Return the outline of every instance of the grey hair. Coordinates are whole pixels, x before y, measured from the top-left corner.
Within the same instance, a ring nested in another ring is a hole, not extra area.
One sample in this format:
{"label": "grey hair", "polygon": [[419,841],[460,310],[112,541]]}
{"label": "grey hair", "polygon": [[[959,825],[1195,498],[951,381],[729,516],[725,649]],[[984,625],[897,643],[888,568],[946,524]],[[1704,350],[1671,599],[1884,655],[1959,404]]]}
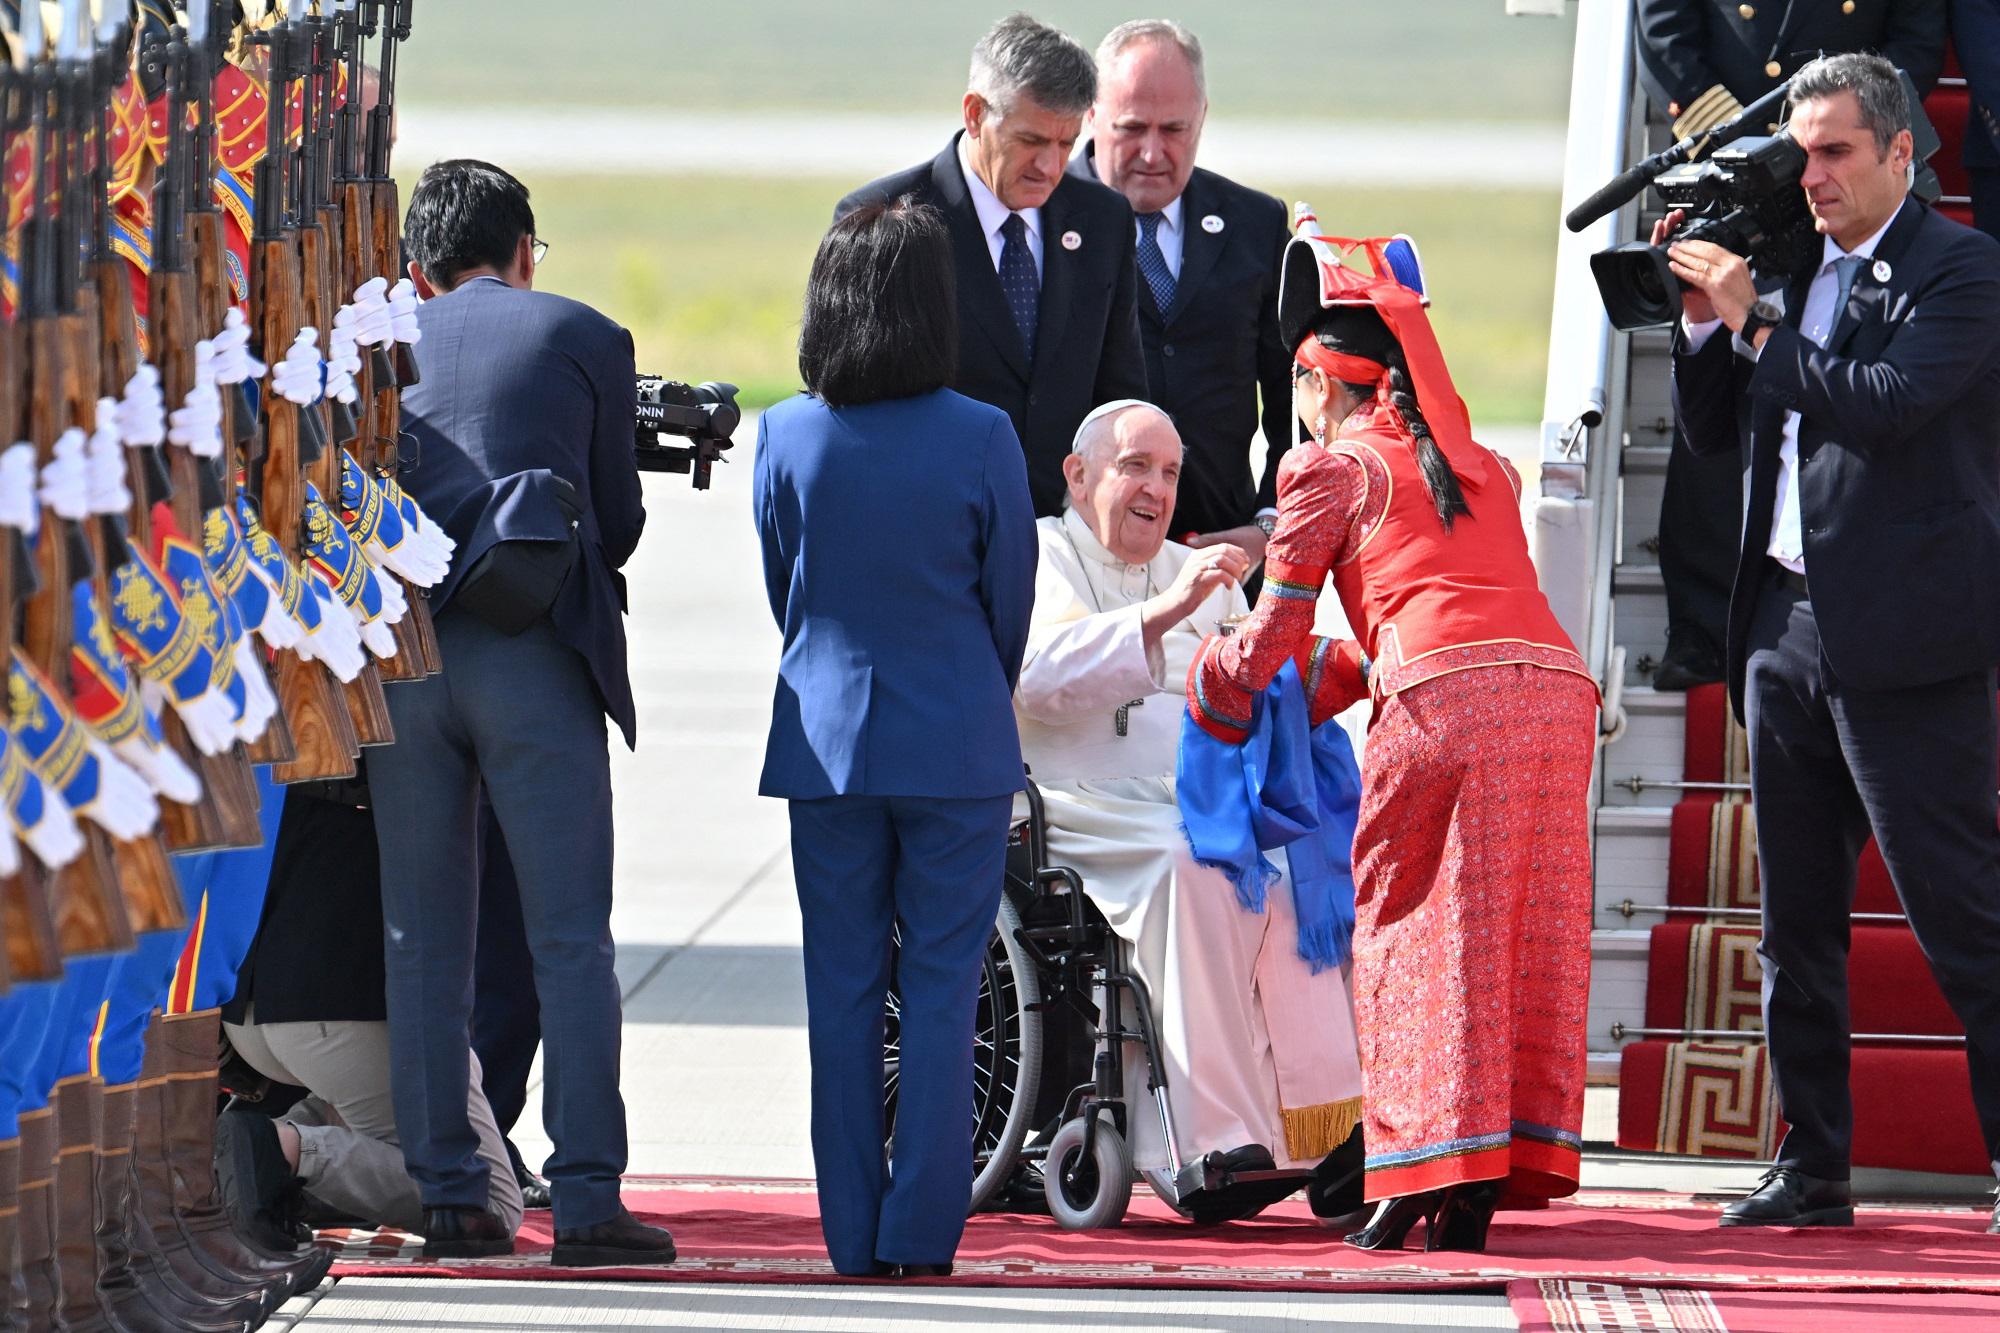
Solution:
{"label": "grey hair", "polygon": [[1181,23],[1168,19],[1140,19],[1125,22],[1112,29],[1098,45],[1095,58],[1100,73],[1128,48],[1142,41],[1160,41],[1173,43],[1189,64],[1198,90],[1205,99],[1206,93],[1203,49],[1197,37]]}
{"label": "grey hair", "polygon": [[1013,110],[1016,97],[1023,94],[1043,109],[1063,116],[1081,116],[1096,99],[1097,71],[1089,52],[1065,33],[1041,23],[1025,13],[1016,13],[996,23],[973,48],[968,87],[985,101],[1000,120]]}
{"label": "grey hair", "polygon": [[1878,55],[1859,53],[1824,55],[1809,62],[1792,76],[1787,97],[1788,113],[1808,101],[1829,97],[1842,92],[1852,92],[1857,102],[1862,126],[1871,131],[1880,153],[1886,154],[1896,134],[1911,127],[1910,103],[1896,68],[1890,61]]}

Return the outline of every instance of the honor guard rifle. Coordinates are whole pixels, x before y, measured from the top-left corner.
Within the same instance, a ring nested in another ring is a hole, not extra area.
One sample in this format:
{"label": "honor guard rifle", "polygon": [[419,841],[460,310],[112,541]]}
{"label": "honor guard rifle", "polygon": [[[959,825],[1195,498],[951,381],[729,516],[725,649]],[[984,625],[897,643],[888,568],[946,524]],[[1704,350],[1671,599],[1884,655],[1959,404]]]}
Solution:
{"label": "honor guard rifle", "polygon": [[[391,169],[395,132],[395,96],[399,48],[411,35],[413,0],[359,0],[360,37],[373,36],[379,23],[382,40],[376,103],[367,113],[364,195],[371,218],[372,271],[360,274],[360,281],[379,275],[392,287],[406,278],[402,244],[402,216],[398,186]],[[409,346],[399,341],[390,345],[386,374],[379,367],[372,384],[377,401],[372,455],[359,458],[385,480],[393,481],[402,467],[416,467],[416,461],[404,457],[400,418],[400,391],[421,378]],[[426,591],[408,585],[411,624],[427,675],[442,670],[442,659]],[[357,41],[352,73],[359,74],[365,42]]]}
{"label": "honor guard rifle", "polygon": [[[290,82],[293,78],[293,24],[280,22],[259,37],[267,56],[266,150],[255,166],[251,331],[261,359],[275,367],[304,326],[298,243],[288,230],[286,213],[288,162],[285,140]],[[350,743],[359,731],[344,693],[324,663],[283,652],[277,658],[279,696],[289,720],[297,754],[294,762],[274,767],[273,775],[280,783],[354,776],[355,754]],[[261,396],[261,449],[255,450],[246,474],[250,507],[261,515],[262,528],[291,566],[304,569],[305,460],[301,454],[301,425],[307,414],[267,384]],[[309,587],[301,596],[317,596]]]}
{"label": "honor guard rifle", "polygon": [[[302,324],[317,330],[319,355],[323,362],[331,351],[331,327],[340,303],[334,284],[340,238],[333,231],[339,221],[326,195],[325,145],[313,122],[320,103],[319,89],[333,72],[331,25],[307,12],[306,0],[290,0],[288,17],[278,26],[289,33],[287,80],[281,87],[274,64],[270,87],[270,116],[281,129],[290,126],[291,79],[299,80],[299,147],[290,160],[288,177],[296,183],[294,240],[300,273]],[[301,436],[300,456],[306,483],[337,504],[340,446],[336,441],[330,401],[300,410]],[[361,747],[393,743],[394,735],[382,683],[391,658],[379,667],[372,656],[355,680],[344,683],[345,700]]]}
{"label": "honor guard rifle", "polygon": [[[191,180],[192,154],[189,109],[192,99],[190,59],[185,30],[175,27],[168,32],[164,60],[167,130],[164,157],[156,177],[152,226],[154,246],[149,281],[149,349],[169,411],[184,405],[197,382],[197,345],[203,337],[195,276],[187,248],[189,198],[198,189],[206,193],[209,182]],[[240,743],[215,754],[195,751],[207,803],[218,818],[190,846],[250,847],[261,841],[257,793],[249,757]],[[205,513],[223,501],[221,480],[213,466],[186,445],[163,445],[172,486],[165,500],[180,538],[199,550]],[[215,629],[205,635],[213,652],[223,635]],[[140,542],[149,553],[158,549],[160,533],[155,531],[151,543]],[[177,826],[171,833],[177,844],[183,831]],[[218,661],[219,674],[231,668]],[[212,618],[221,608],[206,608]],[[135,507],[146,502],[135,494]]]}
{"label": "honor guard rifle", "polygon": [[[71,427],[86,428],[94,421],[97,376],[96,334],[78,308],[81,235],[78,220],[89,174],[83,170],[79,99],[87,92],[90,70],[78,38],[81,0],[65,0],[55,58],[43,59],[38,5],[24,6],[22,35],[29,57],[30,122],[36,154],[33,216],[27,227],[27,268],[21,296],[29,363],[28,437],[35,447],[38,468],[52,461],[57,438]],[[65,955],[130,950],[136,937],[119,887],[109,838],[82,819],[84,853],[54,872],[52,898],[59,942]],[[72,588],[86,574],[89,552],[75,525],[45,509],[37,542],[38,588],[25,604],[21,652],[47,680],[68,679],[73,633]],[[10,709],[17,741],[25,720],[10,671]]]}
{"label": "honor guard rifle", "polygon": [[[52,907],[49,878],[25,845],[20,846],[17,872],[0,880],[0,936],[4,936],[4,961],[13,982],[56,979],[62,975],[62,956]],[[0,321],[0,448],[26,437],[27,355],[24,325],[18,317]],[[33,565],[20,531],[8,527],[0,536],[0,661],[11,661],[16,619],[23,594],[32,588]],[[15,145],[29,128],[29,79],[11,60],[0,59],[0,165],[11,161]],[[18,238],[9,234],[10,246]],[[1,801],[12,793],[0,793]]]}

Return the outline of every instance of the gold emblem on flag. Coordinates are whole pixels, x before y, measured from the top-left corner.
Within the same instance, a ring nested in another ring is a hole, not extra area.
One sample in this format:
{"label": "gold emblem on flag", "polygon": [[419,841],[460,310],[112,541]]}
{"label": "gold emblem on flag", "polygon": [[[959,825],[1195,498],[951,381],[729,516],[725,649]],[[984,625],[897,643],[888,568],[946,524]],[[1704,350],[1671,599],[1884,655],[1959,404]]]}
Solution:
{"label": "gold emblem on flag", "polygon": [[137,632],[166,627],[167,622],[164,613],[165,600],[160,590],[132,564],[120,567],[114,601],[119,611]]}

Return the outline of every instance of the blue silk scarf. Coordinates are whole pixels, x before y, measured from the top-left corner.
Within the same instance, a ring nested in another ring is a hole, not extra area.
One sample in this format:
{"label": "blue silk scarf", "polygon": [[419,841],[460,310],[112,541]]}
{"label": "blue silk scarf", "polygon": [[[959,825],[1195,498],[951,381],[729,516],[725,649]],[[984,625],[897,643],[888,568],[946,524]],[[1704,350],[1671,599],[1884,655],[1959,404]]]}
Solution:
{"label": "blue silk scarf", "polygon": [[1351,857],[1360,797],[1360,774],[1347,734],[1333,721],[1311,728],[1305,694],[1294,664],[1288,662],[1264,692],[1253,699],[1249,738],[1239,746],[1216,740],[1183,713],[1177,767],[1177,798],[1185,832],[1197,864],[1226,873],[1244,910],[1263,913],[1267,892],[1281,873],[1264,852],[1281,847],[1286,849],[1298,926],[1298,953],[1316,973],[1349,960],[1355,916]]}

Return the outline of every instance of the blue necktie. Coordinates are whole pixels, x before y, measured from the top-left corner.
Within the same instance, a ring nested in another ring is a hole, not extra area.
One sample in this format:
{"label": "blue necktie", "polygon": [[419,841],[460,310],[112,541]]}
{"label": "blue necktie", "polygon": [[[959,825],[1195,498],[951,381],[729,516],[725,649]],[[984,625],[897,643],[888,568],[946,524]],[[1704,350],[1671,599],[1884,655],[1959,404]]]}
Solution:
{"label": "blue necktie", "polygon": [[1138,215],[1137,221],[1140,229],[1140,237],[1137,249],[1137,266],[1153,295],[1158,309],[1163,315],[1170,307],[1176,289],[1176,280],[1157,241],[1157,231],[1163,220],[1163,212],[1153,212]]}
{"label": "blue necktie", "polygon": [[1834,261],[1837,283],[1837,293],[1825,337],[1821,343],[1822,347],[1832,340],[1833,334],[1838,328],[1848,302],[1853,286],[1862,267],[1871,261],[1866,255],[1845,255]]}
{"label": "blue necktie", "polygon": [[1032,362],[1035,351],[1039,297],[1039,275],[1027,241],[1026,223],[1018,213],[1011,213],[1001,228],[1003,243],[997,271],[1003,293],[1022,337],[1028,360]]}

